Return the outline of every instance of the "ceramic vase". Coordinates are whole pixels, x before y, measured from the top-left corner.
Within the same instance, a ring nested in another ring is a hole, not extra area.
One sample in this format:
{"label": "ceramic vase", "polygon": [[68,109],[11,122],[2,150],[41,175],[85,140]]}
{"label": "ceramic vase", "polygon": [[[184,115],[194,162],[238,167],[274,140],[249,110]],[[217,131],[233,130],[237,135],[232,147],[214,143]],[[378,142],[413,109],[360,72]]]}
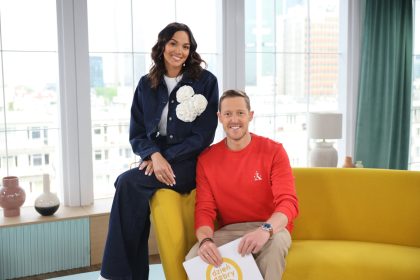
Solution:
{"label": "ceramic vase", "polygon": [[364,166],[362,162],[363,161],[356,161],[355,167],[358,168],[363,168]]}
{"label": "ceramic vase", "polygon": [[43,193],[35,199],[35,210],[40,214],[43,216],[49,216],[54,214],[58,209],[60,205],[59,197],[55,194],[50,192],[50,179],[48,174],[44,174],[43,177]]}
{"label": "ceramic vase", "polygon": [[3,177],[2,183],[3,181],[3,186],[0,190],[0,205],[4,210],[4,217],[14,217],[20,215],[20,208],[23,204],[25,202],[26,196],[24,189],[19,186],[19,181],[18,177],[14,176]]}
{"label": "ceramic vase", "polygon": [[346,156],[345,159],[344,163],[342,167],[345,168],[354,168],[355,166],[352,161],[352,157],[350,156]]}

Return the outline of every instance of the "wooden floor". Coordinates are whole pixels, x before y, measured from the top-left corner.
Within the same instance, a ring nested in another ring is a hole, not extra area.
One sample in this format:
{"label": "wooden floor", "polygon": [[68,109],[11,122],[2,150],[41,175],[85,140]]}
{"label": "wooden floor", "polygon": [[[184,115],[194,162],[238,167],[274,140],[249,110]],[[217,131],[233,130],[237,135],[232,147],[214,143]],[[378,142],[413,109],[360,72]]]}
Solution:
{"label": "wooden floor", "polygon": [[[13,279],[20,280],[42,280],[51,278],[58,277],[75,274],[100,270],[101,266],[102,265],[95,265],[93,266],[80,268],[62,271],[55,272],[44,274],[33,276],[19,278],[15,278]],[[152,264],[157,264],[161,263],[159,255],[150,255],[149,258],[149,263]]]}

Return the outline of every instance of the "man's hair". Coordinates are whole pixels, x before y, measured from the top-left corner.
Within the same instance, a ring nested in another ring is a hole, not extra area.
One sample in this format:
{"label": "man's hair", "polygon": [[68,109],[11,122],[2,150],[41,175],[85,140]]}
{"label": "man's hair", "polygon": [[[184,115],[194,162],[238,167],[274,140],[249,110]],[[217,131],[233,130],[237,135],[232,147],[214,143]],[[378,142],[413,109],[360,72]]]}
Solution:
{"label": "man's hair", "polygon": [[235,90],[231,89],[223,92],[222,96],[220,98],[218,107],[219,113],[221,110],[221,104],[223,100],[227,98],[240,97],[244,98],[246,105],[246,106],[249,111],[251,110],[250,101],[249,97],[248,96],[245,92],[240,90]]}

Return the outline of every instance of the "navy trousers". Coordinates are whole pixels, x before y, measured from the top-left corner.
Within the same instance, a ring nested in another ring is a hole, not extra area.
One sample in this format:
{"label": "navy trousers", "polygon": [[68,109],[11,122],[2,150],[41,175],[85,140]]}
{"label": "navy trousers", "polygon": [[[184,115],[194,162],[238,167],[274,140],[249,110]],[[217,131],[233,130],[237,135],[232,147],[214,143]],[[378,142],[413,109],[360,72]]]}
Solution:
{"label": "navy trousers", "polygon": [[[116,190],[110,215],[108,235],[105,247],[101,271],[102,277],[114,280],[147,280],[149,272],[148,251],[148,241],[150,229],[150,211],[149,200],[158,189],[163,188],[171,188],[157,181],[154,175],[150,176],[144,175],[144,172],[135,168],[125,172],[118,177],[115,183]],[[179,193],[186,193],[195,187],[195,161],[187,161],[171,165],[177,177],[176,178],[177,184],[172,188]]]}

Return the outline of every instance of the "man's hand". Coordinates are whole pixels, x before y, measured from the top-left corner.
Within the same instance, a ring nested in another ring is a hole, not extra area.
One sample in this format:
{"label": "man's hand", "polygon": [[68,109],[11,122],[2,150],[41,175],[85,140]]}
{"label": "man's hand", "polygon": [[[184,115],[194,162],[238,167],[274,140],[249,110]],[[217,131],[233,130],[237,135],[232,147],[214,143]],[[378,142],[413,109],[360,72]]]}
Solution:
{"label": "man's hand", "polygon": [[221,265],[223,262],[221,255],[216,245],[211,241],[206,241],[198,250],[198,254],[204,262],[213,265],[217,267]]}
{"label": "man's hand", "polygon": [[263,247],[270,237],[270,233],[260,228],[257,229],[248,233],[243,236],[239,244],[238,249],[238,253],[242,255],[243,256],[247,255],[251,253],[256,253],[260,251],[262,247]]}
{"label": "man's hand", "polygon": [[157,180],[169,186],[172,186],[176,184],[175,177],[175,175],[168,161],[163,157],[161,153],[157,152],[156,152],[151,155],[151,157],[153,170]]}

